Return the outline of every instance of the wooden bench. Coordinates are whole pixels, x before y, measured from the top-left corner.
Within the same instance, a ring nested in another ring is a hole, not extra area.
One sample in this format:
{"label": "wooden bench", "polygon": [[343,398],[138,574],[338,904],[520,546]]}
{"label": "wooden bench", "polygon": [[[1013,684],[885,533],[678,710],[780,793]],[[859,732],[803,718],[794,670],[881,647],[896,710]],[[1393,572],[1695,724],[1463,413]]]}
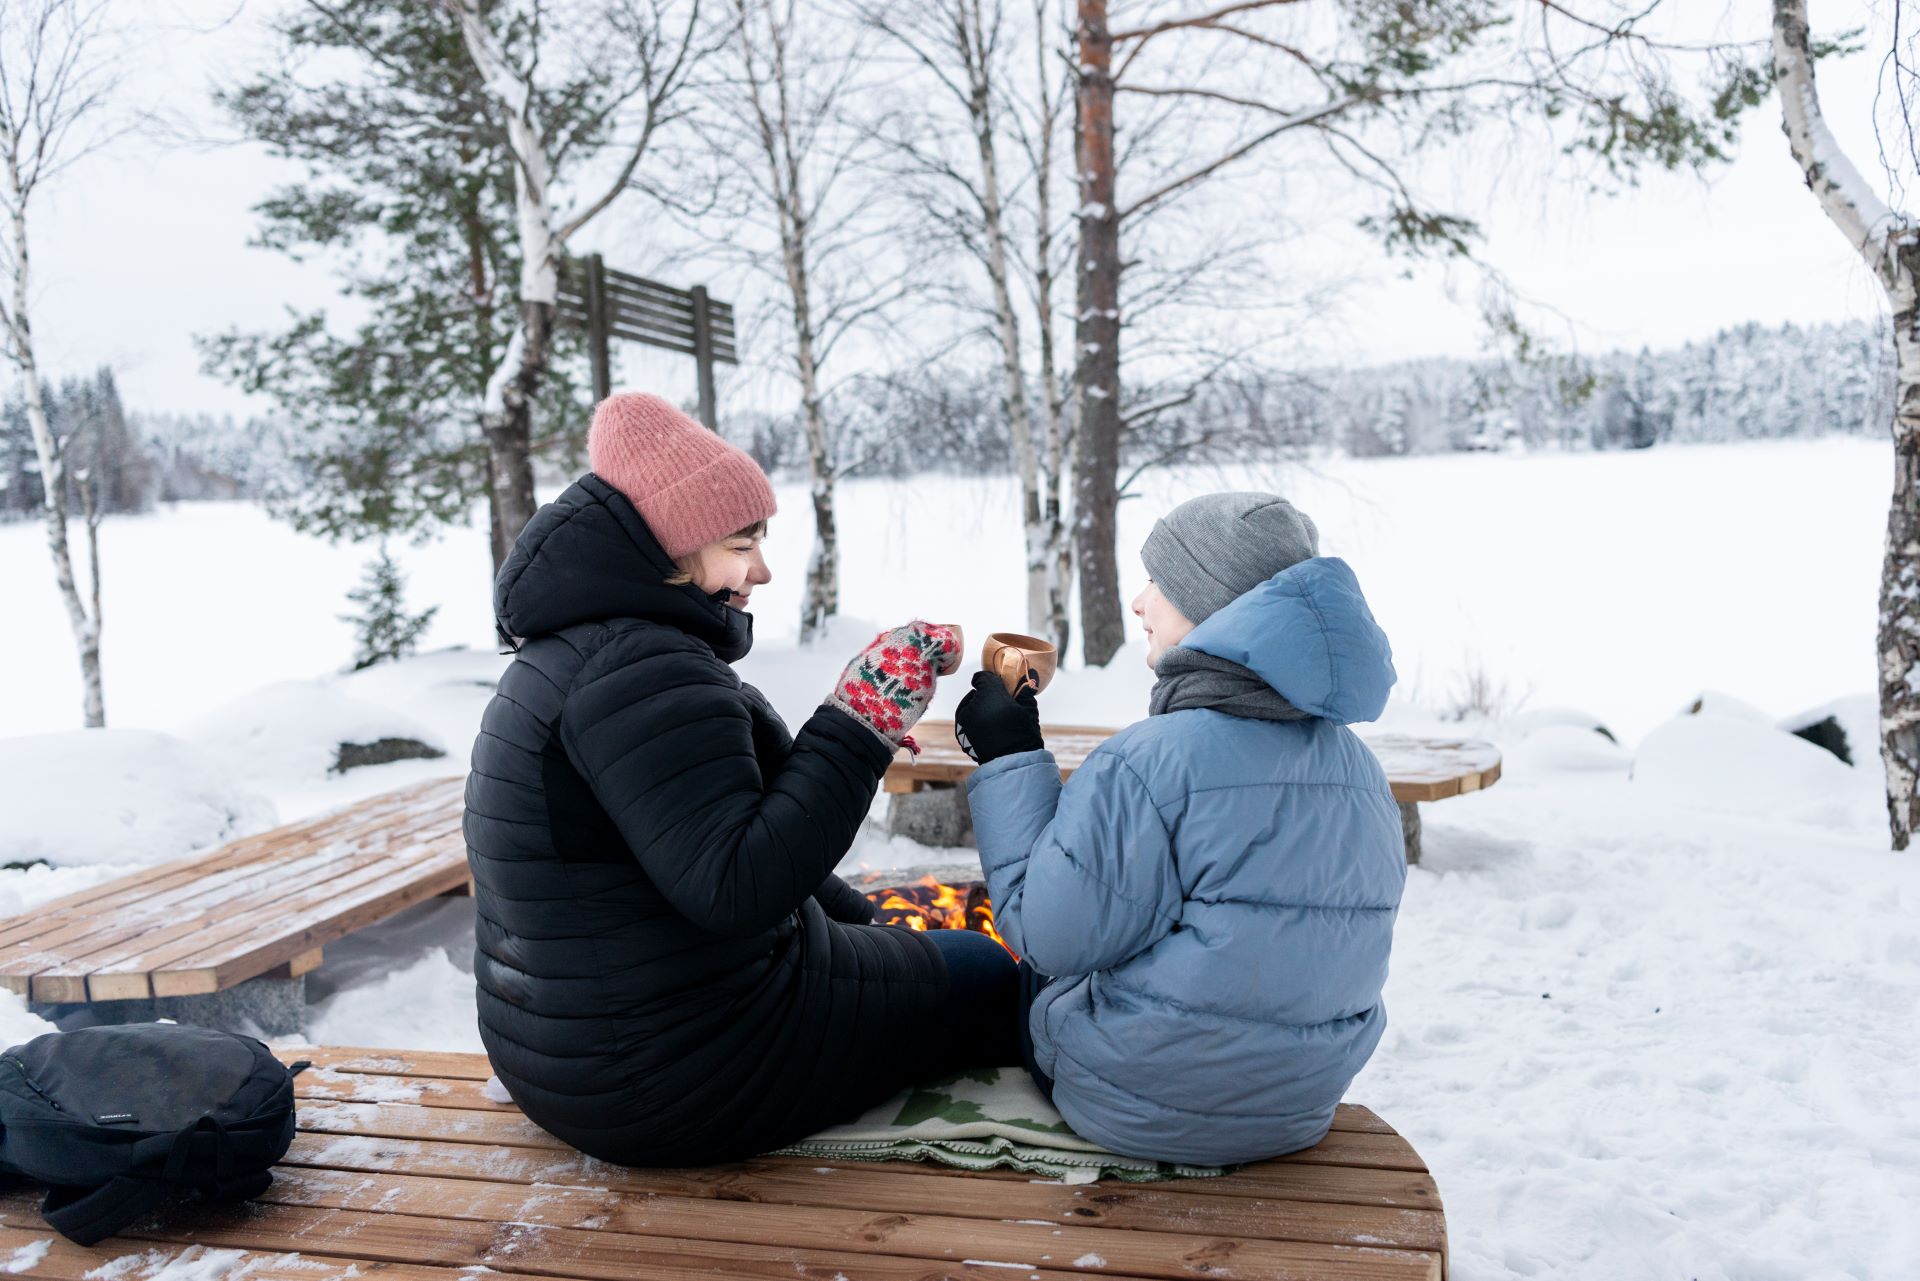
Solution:
{"label": "wooden bench", "polygon": [[[39,906],[27,914],[0,922],[0,984],[36,1003],[161,1001],[160,1012],[178,1017],[187,1010],[164,1002],[222,994],[256,978],[295,980],[321,963],[325,945],[427,899],[467,887],[468,875],[462,828],[464,779],[450,777],[401,788],[321,816],[244,838],[206,854],[164,863]],[[267,999],[255,984],[253,1008],[225,1012],[274,1021],[301,1005],[294,990]],[[120,1012],[152,1018],[144,1009]]]}
{"label": "wooden bench", "polygon": [[[1493,744],[1475,740],[1380,734],[1362,737],[1379,758],[1400,808],[1408,862],[1420,861],[1421,823],[1417,805],[1485,789],[1499,780],[1502,756]],[[917,758],[902,748],[884,776],[883,789],[897,798],[889,829],[929,844],[960,844],[971,825],[964,817],[964,789],[957,786],[978,767],[956,744],[951,721],[922,721],[913,734],[922,749]],[[1084,763],[1090,753],[1119,730],[1111,728],[1045,725],[1044,735],[1065,779]],[[938,790],[942,795],[920,802],[898,802],[897,797]]]}
{"label": "wooden bench", "polygon": [[696,1277],[831,1281],[1064,1281],[1086,1277],[1232,1281],[1444,1281],[1447,1231],[1437,1186],[1415,1150],[1369,1109],[1343,1105],[1328,1138],[1314,1149],[1210,1179],[1069,1186],[1005,1170],[976,1175],[928,1163],[873,1164],[770,1157],[706,1169],[656,1170],[615,1167],[578,1154],[483,1092],[490,1067],[483,1055],[323,1049],[281,1050],[317,1065],[297,1079],[299,1132],[269,1191],[253,1205],[180,1204],[89,1250],[54,1237],[37,1215],[38,1188],[0,1192],[0,1258],[12,1272],[49,1281],[149,1281],[189,1251],[233,1252],[203,1260],[213,1276],[289,1281],[468,1281],[485,1272],[586,1281],[684,1281]]}

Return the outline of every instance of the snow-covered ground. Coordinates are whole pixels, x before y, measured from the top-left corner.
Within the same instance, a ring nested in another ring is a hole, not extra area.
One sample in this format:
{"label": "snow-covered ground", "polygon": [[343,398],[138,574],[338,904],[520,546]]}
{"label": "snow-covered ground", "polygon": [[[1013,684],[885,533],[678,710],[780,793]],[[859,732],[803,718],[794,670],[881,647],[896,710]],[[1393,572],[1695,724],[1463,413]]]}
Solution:
{"label": "snow-covered ground", "polygon": [[[1385,1114],[1430,1160],[1447,1201],[1457,1277],[1911,1277],[1920,1189],[1920,856],[1889,854],[1872,766],[1857,771],[1774,727],[1775,718],[1839,698],[1843,722],[1871,721],[1873,615],[1891,451],[1882,443],[1834,440],[1593,455],[1436,458],[1161,476],[1124,509],[1123,544],[1135,547],[1156,514],[1187,493],[1232,486],[1280,488],[1317,518],[1326,551],[1352,560],[1395,644],[1403,681],[1388,718],[1395,728],[1437,728],[1472,673],[1488,675],[1502,705],[1464,728],[1501,743],[1507,774],[1488,792],[1426,807],[1426,861],[1411,872],[1397,936],[1387,1038],[1352,1094]],[[198,505],[106,526],[108,735],[60,735],[78,719],[78,683],[37,526],[0,527],[0,597],[12,605],[8,676],[0,736],[0,861],[59,863],[0,871],[0,913],[16,912],[144,862],[458,767],[495,673],[480,532],[403,550],[415,606],[441,605],[427,655],[353,676],[331,675],[352,649],[339,614],[365,555],[296,536],[250,507]],[[843,490],[846,622],[809,652],[791,641],[806,538],[803,494],[786,486],[769,550],[777,582],[756,592],[760,645],[742,667],[792,720],[803,717],[873,626],[921,614],[983,631],[1020,625],[1017,536],[1006,481],[855,482]],[[327,950],[307,1035],[335,1043],[473,1048],[469,904],[446,899]],[[1136,643],[1105,671],[1066,670],[1042,702],[1059,722],[1126,722],[1143,713],[1149,678]],[[450,757],[327,774],[338,740],[402,734],[446,747]],[[850,870],[952,860],[870,829],[848,857]],[[42,1029],[14,998],[0,996],[0,1034],[10,1042]],[[1130,553],[1121,562],[1129,592],[1142,576]],[[1676,714],[1710,689],[1702,716]]]}

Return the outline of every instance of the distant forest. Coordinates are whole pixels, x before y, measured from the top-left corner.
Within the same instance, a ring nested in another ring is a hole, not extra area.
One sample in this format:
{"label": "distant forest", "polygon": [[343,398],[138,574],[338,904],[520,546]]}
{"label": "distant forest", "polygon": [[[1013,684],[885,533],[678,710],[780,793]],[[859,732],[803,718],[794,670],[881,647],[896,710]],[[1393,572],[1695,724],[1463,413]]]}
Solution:
{"label": "distant forest", "polygon": [[[1525,361],[1426,359],[1365,368],[1288,371],[1241,367],[1173,397],[1144,388],[1129,431],[1127,456],[1134,467],[1308,453],[1379,457],[1462,451],[1648,448],[1663,444],[1882,434],[1891,416],[1892,351],[1883,326],[1854,323],[1770,328],[1750,323],[1676,349]],[[144,511],[157,501],[266,498],[300,482],[299,445],[270,421],[143,413],[123,407],[109,369],[47,389],[57,428],[78,441],[70,455],[107,512]],[[1009,453],[999,371],[919,368],[891,376],[854,380],[831,398],[840,456],[857,461],[856,474],[1004,470]],[[27,517],[41,508],[38,466],[20,401],[0,403],[0,519]],[[805,470],[805,436],[796,420],[741,413],[722,426],[773,472]],[[567,449],[555,466],[579,466],[577,449]],[[576,446],[585,425],[559,438]]]}

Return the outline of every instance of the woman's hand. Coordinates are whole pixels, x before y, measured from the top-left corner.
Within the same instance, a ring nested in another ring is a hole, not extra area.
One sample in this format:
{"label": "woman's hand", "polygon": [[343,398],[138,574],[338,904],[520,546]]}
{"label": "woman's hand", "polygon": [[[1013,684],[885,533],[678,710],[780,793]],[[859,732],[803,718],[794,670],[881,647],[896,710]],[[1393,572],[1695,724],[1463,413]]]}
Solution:
{"label": "woman's hand", "polygon": [[961,659],[959,634],[954,627],[917,621],[881,634],[847,666],[826,702],[861,721],[892,746],[899,747],[931,703],[937,676],[956,672]]}
{"label": "woman's hand", "polygon": [[1009,694],[998,674],[983,671],[974,675],[971,692],[964,696],[955,712],[955,736],[960,748],[981,765],[1004,756],[1045,748],[1037,707],[1037,673],[1029,669],[1029,677],[1016,694]]}

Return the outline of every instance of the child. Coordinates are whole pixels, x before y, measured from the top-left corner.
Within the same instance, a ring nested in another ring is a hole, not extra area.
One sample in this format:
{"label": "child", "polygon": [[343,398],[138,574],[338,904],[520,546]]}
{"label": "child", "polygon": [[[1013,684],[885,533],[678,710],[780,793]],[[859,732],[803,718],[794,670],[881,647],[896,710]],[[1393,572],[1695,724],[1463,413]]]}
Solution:
{"label": "child", "polygon": [[1132,605],[1145,627],[1155,676],[1148,717],[1104,742],[1063,787],[1029,691],[1012,698],[996,678],[982,673],[955,716],[962,742],[981,764],[967,788],[999,932],[1040,978],[1030,982],[1030,1067],[1075,1131],[1122,1154],[1216,1165],[1266,1158],[1312,1146],[1327,1133],[1336,1105],[1384,1031],[1381,993],[1405,870],[1400,816],[1379,763],[1347,724],[1377,718],[1395,678],[1389,647],[1345,562],[1318,556],[1316,527],[1286,501],[1268,494],[1221,493],[1183,503],[1155,526],[1141,553],[1152,580]]}

